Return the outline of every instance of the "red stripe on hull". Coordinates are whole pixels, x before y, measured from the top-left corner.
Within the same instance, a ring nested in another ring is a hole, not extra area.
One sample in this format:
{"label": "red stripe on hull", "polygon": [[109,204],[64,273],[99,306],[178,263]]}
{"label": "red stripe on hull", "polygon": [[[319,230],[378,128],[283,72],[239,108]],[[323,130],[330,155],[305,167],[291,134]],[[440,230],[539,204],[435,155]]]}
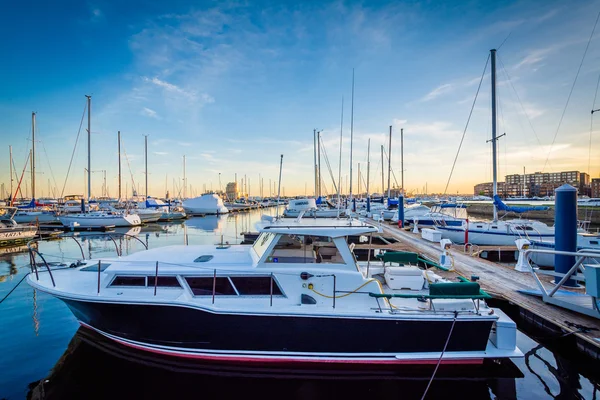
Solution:
{"label": "red stripe on hull", "polygon": [[[234,363],[240,363],[260,365],[294,365],[298,367],[317,364],[324,365],[399,365],[436,365],[439,359],[391,359],[387,360],[375,359],[332,359],[302,358],[298,357],[294,358],[273,357],[263,356],[252,357],[240,355],[236,356],[222,355],[194,354],[162,350],[134,344],[114,337],[104,336],[122,345],[139,350],[156,354],[173,357],[198,360],[210,362],[231,364]],[[473,358],[469,359],[443,359],[440,364],[447,365],[478,365],[483,363],[483,358]],[[80,321],[80,325],[96,332],[103,333]]]}

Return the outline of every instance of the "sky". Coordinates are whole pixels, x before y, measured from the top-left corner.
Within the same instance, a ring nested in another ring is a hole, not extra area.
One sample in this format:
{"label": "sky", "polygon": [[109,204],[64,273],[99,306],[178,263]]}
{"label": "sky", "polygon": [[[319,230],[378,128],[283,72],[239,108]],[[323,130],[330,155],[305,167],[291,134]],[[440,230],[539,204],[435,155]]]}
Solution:
{"label": "sky", "polygon": [[[592,177],[600,177],[600,122],[589,111],[600,106],[600,98],[595,99],[600,71],[600,26],[589,40],[600,9],[600,1],[326,1],[281,2],[253,1],[37,1],[12,3],[0,15],[0,143],[0,182],[9,188],[9,144],[13,150],[16,186],[24,170],[23,186],[29,186],[30,169],[25,165],[31,142],[31,112],[36,111],[36,196],[83,194],[87,161],[87,120],[85,95],[91,95],[91,145],[92,195],[102,195],[104,173],[109,196],[118,195],[118,130],[122,136],[122,190],[130,195],[133,184],[145,193],[144,136],[148,137],[148,193],[153,196],[183,195],[183,158],[185,154],[188,195],[225,188],[226,183],[246,176],[252,195],[260,195],[259,177],[264,183],[264,196],[278,180],[280,157],[283,153],[282,195],[314,194],[313,130],[320,130],[330,169],[322,158],[323,193],[333,193],[340,176],[342,192],[349,191],[351,133],[353,192],[358,192],[360,166],[362,192],[367,180],[368,142],[370,138],[370,192],[381,192],[381,145],[388,151],[389,130],[392,126],[391,159],[393,186],[402,180],[400,132],[403,128],[404,181],[408,193],[472,193],[474,184],[492,180],[491,123],[490,49],[497,48],[498,136],[498,170],[499,182],[507,174],[572,170],[588,171]],[[477,93],[477,99],[459,152],[459,146]]]}

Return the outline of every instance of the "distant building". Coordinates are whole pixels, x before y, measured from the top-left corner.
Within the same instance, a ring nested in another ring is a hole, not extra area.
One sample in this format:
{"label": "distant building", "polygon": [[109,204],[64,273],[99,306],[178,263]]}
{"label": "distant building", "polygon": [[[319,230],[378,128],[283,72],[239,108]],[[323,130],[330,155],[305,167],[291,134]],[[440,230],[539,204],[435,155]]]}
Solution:
{"label": "distant building", "polygon": [[[505,176],[505,182],[498,182],[498,194],[503,197],[542,197],[554,195],[554,190],[564,184],[568,184],[578,188],[579,194],[591,195],[593,190],[590,184],[590,178],[588,173],[577,171],[566,171],[546,173],[538,172],[527,174],[514,174]],[[488,182],[475,185],[474,190],[474,195],[483,195],[490,196],[492,183]],[[500,188],[502,183],[502,191]]]}
{"label": "distant building", "polygon": [[590,197],[596,198],[600,198],[600,178],[593,178],[591,181],[591,190]]}
{"label": "distant building", "polygon": [[[493,197],[493,182],[487,182],[485,183],[481,183],[474,186],[474,196],[484,196]],[[497,182],[497,192],[501,197],[505,197],[505,193],[506,191],[505,186],[506,186],[504,182]]]}

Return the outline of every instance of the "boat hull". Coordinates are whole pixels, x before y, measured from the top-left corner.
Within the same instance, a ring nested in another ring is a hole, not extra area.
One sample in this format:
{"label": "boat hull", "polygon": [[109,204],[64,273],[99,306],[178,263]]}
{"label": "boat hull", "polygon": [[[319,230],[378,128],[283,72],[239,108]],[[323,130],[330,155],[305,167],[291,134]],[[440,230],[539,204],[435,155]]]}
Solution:
{"label": "boat hull", "polygon": [[78,216],[60,216],[59,219],[62,224],[68,227],[75,223],[79,224],[79,227],[85,228],[109,226],[122,227],[128,227],[142,224],[140,218],[136,215],[128,215],[126,216],[102,217],[92,217],[90,216],[82,218]]}
{"label": "boat hull", "polygon": [[[468,237],[469,243],[478,245],[505,246],[514,246],[515,240],[524,238],[524,237],[516,233],[492,232],[486,231],[468,230]],[[465,230],[460,227],[443,227],[437,226],[436,230],[442,232],[442,238],[449,239],[454,243],[460,244],[464,244],[465,240]],[[535,234],[535,238],[545,239],[546,238],[553,239],[555,235]]]}
{"label": "boat hull", "polygon": [[37,228],[33,227],[19,227],[15,228],[5,229],[0,229],[0,244],[1,246],[27,241],[35,237],[37,233]]}
{"label": "boat hull", "polygon": [[28,212],[24,213],[16,213],[13,218],[16,222],[21,224],[24,223],[28,223],[37,222],[41,223],[56,222],[58,219],[54,212]]}
{"label": "boat hull", "polygon": [[[148,351],[182,357],[219,360],[232,362],[281,360],[311,362],[367,362],[416,363],[438,360],[452,326],[452,319],[399,319],[377,318],[370,319],[329,316],[308,316],[221,314],[185,306],[137,304],[123,304],[62,299],[81,323],[121,343]],[[456,353],[459,360],[481,359],[486,349],[493,319],[458,320],[455,325],[446,351],[450,354]],[[370,337],[374,340],[363,340]]]}

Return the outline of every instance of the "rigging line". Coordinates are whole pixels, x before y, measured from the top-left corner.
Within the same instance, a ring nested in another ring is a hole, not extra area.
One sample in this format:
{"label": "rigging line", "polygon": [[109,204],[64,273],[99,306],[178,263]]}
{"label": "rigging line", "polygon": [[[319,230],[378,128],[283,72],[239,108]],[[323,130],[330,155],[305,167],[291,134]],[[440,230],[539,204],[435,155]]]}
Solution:
{"label": "rigging line", "polygon": [[548,152],[547,158],[542,171],[543,172],[545,168],[556,140],[557,136],[569,103],[572,94],[579,75],[584,61],[588,50],[600,16],[600,12],[599,12],[596,19],[594,26],[591,33],[584,51],[583,56],[580,63],[572,85],[564,108],[557,128],[553,139],[552,143]]}
{"label": "rigging line", "polygon": [[[522,110],[526,117],[539,145],[542,146],[542,143],[535,129],[527,112],[517,91],[513,84],[509,74],[505,67],[503,62],[499,54],[497,54],[498,59],[502,68],[502,69],[507,77],[509,83],[518,100]],[[551,168],[552,168],[551,164],[549,163]]]}
{"label": "rigging line", "polygon": [[64,195],[64,192],[68,178],[73,161],[75,155],[79,137],[80,137],[80,134],[83,122],[87,108],[87,101],[86,101],[81,119],[80,124],[77,135],[76,140],[74,147],[69,165],[65,179],[65,180],[61,193],[61,199]]}
{"label": "rigging line", "polygon": [[[395,182],[397,188],[398,187],[399,187],[398,181],[396,177],[393,169],[391,169],[391,172]],[[389,159],[387,152],[384,147],[384,155],[386,160],[390,160]]]}
{"label": "rigging line", "polygon": [[497,51],[500,50],[500,49],[505,43],[511,35],[512,33],[512,31],[509,32],[509,33],[499,46],[497,47]]}
{"label": "rigging line", "polygon": [[590,171],[591,163],[591,152],[592,142],[593,122],[593,118],[594,112],[598,91],[598,89],[600,85],[600,75],[599,73],[596,89],[594,98],[592,106],[591,116],[590,127],[589,146],[588,163],[588,173],[591,174],[591,169]]}
{"label": "rigging line", "polygon": [[444,196],[446,194],[458,157],[463,143],[468,126],[474,109],[483,80],[488,63],[489,63],[490,56],[489,53],[481,76],[481,78],[477,90],[466,124],[463,133],[451,170],[444,192]]}
{"label": "rigging line", "polygon": [[[42,145],[42,147],[46,156],[46,158],[51,175],[52,178],[54,182],[54,187],[56,190],[58,186],[57,185],[55,177],[53,173],[48,155],[46,150],[45,145],[43,141],[40,141]],[[48,195],[52,197],[50,194]]]}
{"label": "rigging line", "polygon": [[323,151],[324,157],[326,163],[332,180],[334,187],[335,191],[333,192],[337,192],[337,188],[336,181],[333,174],[328,158],[325,148],[322,142],[321,143],[321,147]]}

